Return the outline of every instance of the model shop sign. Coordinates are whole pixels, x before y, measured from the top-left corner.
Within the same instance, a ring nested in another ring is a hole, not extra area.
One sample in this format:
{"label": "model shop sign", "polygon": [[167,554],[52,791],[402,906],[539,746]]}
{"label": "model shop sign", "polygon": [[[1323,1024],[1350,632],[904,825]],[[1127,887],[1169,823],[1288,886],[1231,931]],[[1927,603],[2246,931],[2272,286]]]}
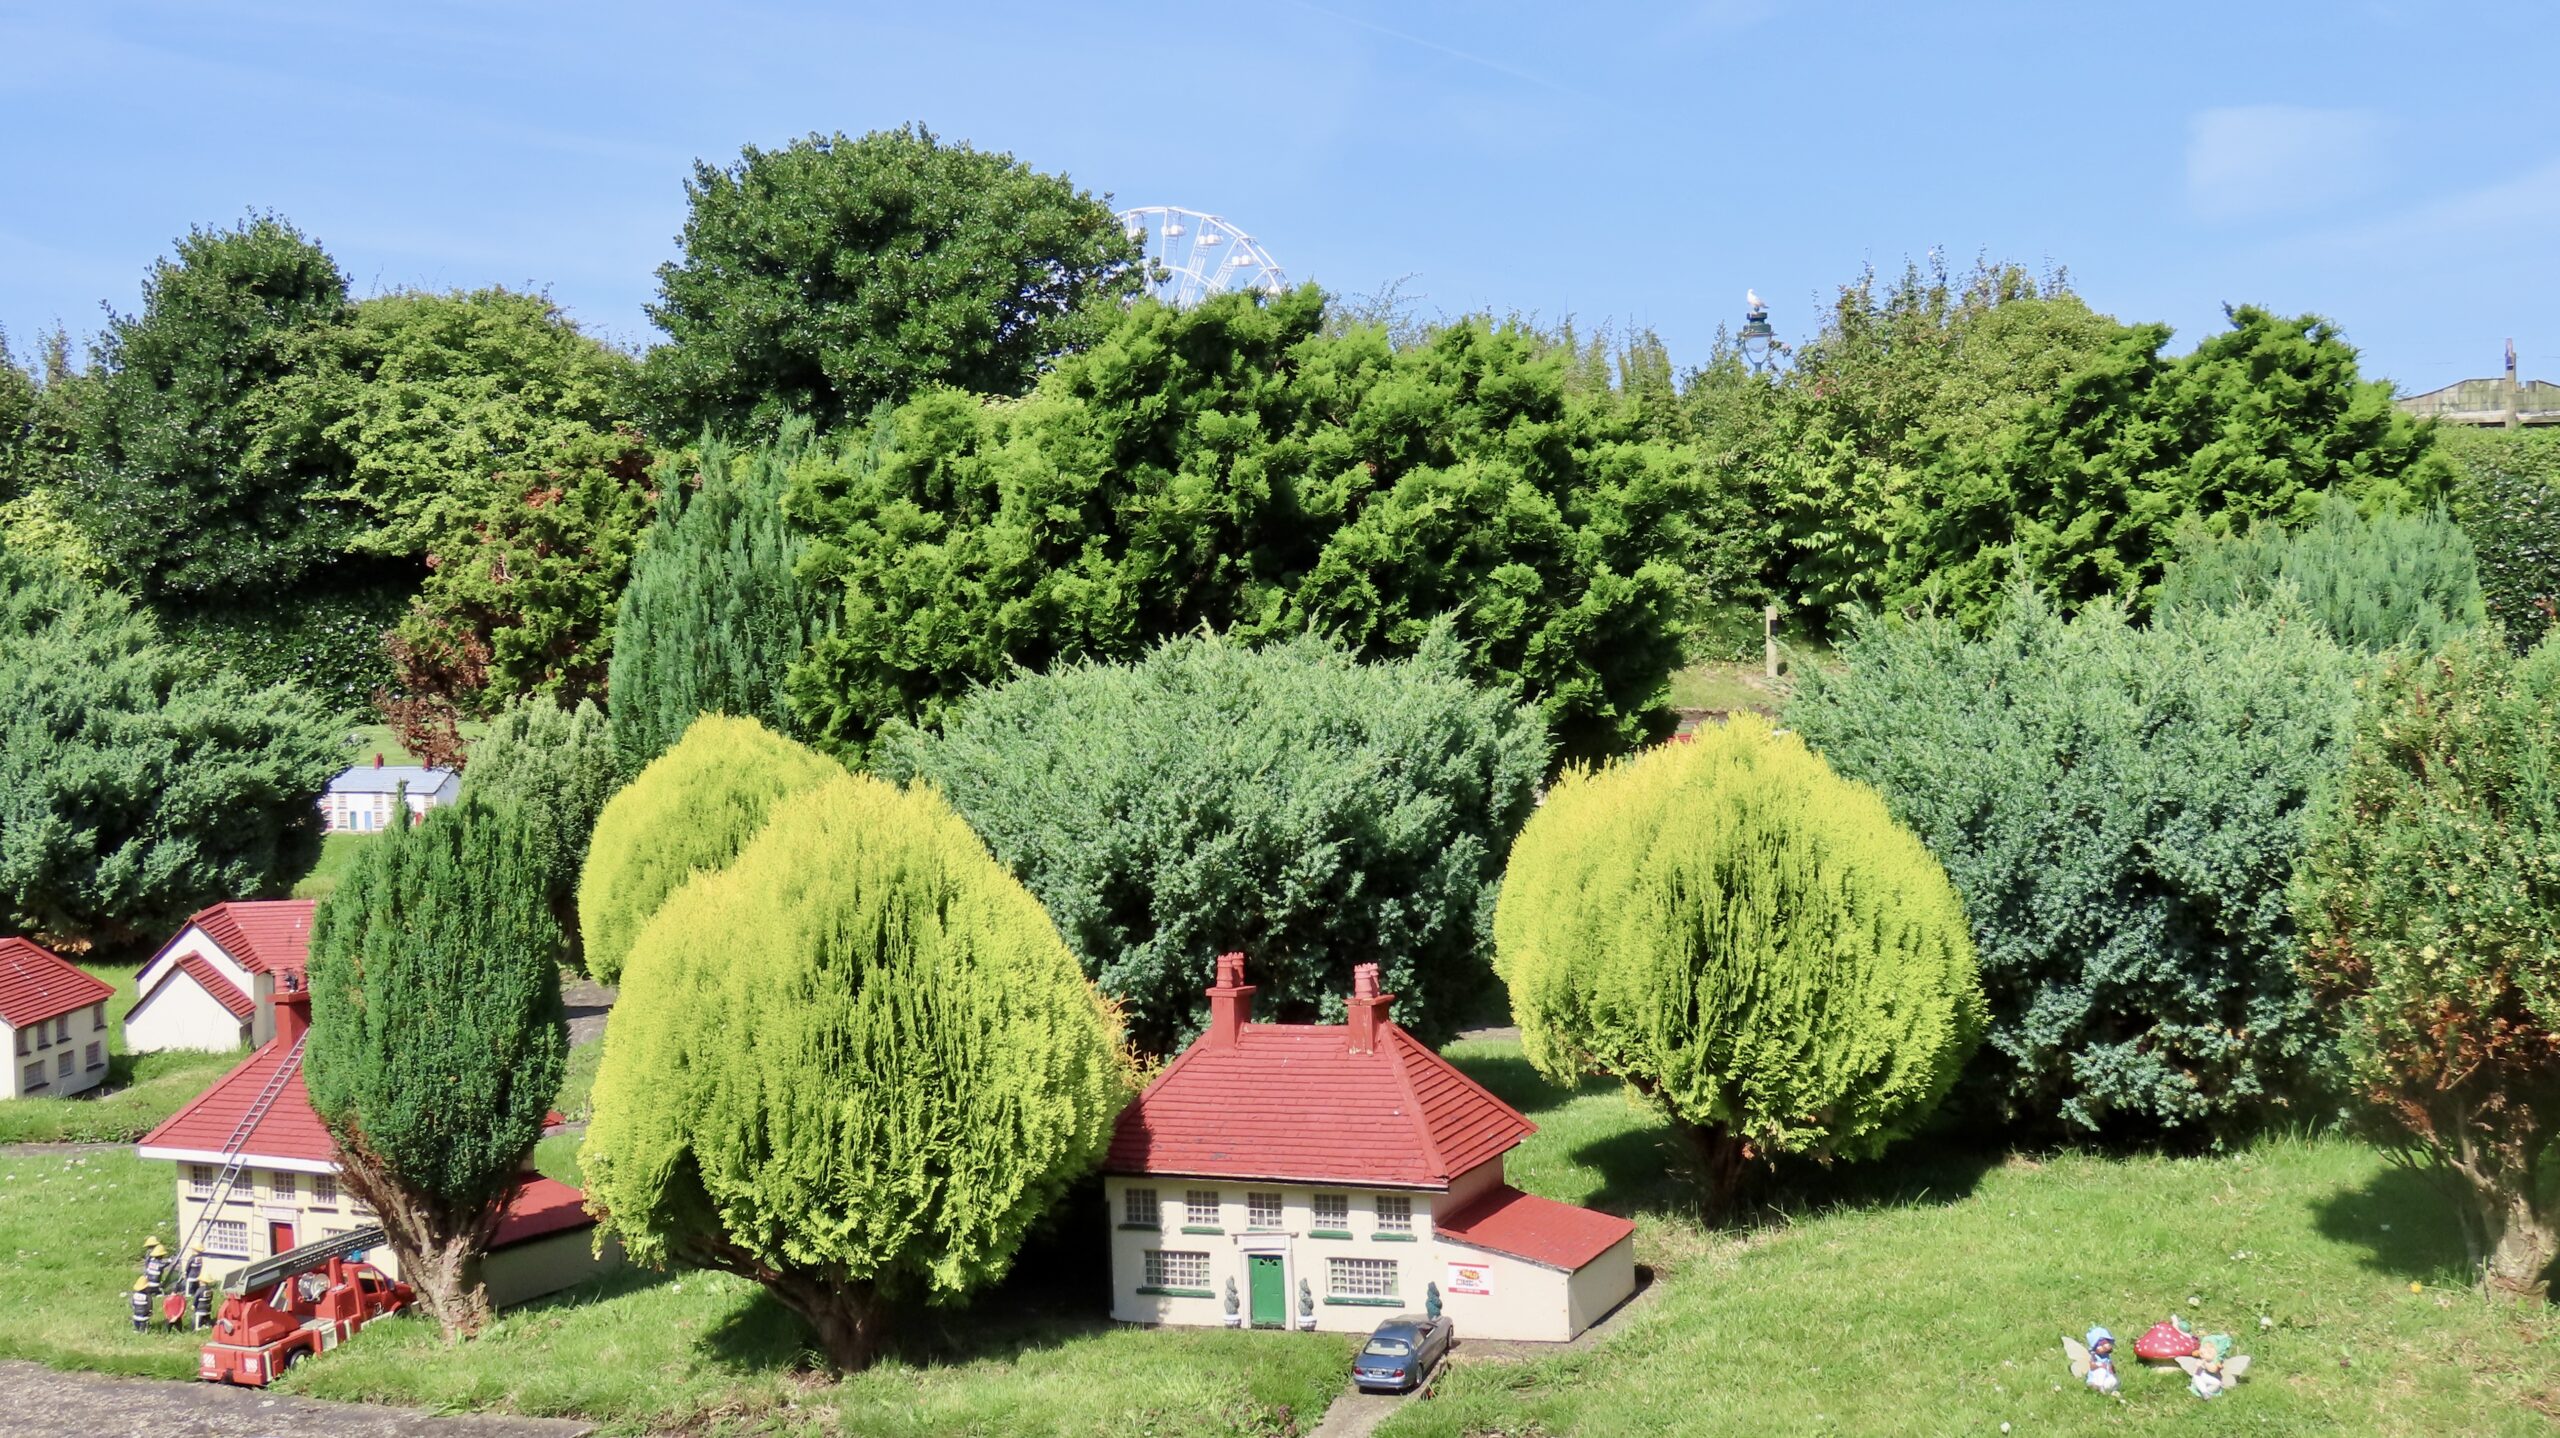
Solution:
{"label": "model shop sign", "polygon": [[1447,1293],[1482,1296],[1492,1296],[1494,1289],[1494,1277],[1492,1269],[1486,1265],[1452,1262],[1447,1265],[1447,1276],[1444,1288]]}

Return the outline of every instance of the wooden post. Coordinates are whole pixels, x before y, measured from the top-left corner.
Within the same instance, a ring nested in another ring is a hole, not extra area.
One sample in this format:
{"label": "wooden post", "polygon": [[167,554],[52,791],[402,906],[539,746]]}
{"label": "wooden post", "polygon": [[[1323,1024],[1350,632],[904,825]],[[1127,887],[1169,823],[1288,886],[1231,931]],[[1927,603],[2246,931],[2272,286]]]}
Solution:
{"label": "wooden post", "polygon": [[1778,653],[1774,633],[1778,610],[1775,603],[1764,606],[1764,656],[1765,674],[1768,679],[1775,680],[1779,674]]}
{"label": "wooden post", "polygon": [[2506,343],[2506,362],[2503,404],[2504,408],[2504,427],[2511,429],[2520,428],[2520,390],[2517,357],[2513,341],[2510,337]]}

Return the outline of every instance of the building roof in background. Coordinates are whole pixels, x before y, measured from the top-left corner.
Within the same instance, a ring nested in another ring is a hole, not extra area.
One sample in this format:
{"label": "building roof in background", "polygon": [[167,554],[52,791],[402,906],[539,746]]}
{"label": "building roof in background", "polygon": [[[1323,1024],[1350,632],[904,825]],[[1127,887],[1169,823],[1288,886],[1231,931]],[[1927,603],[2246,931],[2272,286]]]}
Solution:
{"label": "building roof in background", "polygon": [[[2468,379],[2430,391],[2398,398],[2394,404],[2404,412],[2463,426],[2502,427],[2511,392],[2507,378]],[[2520,425],[2560,424],[2560,385],[2538,379],[2517,383],[2512,394]]]}
{"label": "building roof in background", "polygon": [[291,1059],[291,1071],[274,1100],[240,1145],[253,1162],[305,1171],[336,1171],[336,1146],[310,1103],[299,1059],[289,1043],[271,1040],[139,1141],[139,1157],[219,1162],[237,1129],[277,1071]]}
{"label": "building roof in background", "polygon": [[329,781],[327,793],[346,795],[388,795],[405,785],[411,795],[432,797],[449,797],[458,790],[459,776],[457,771],[413,765],[381,765],[365,764],[348,768]]}
{"label": "building roof in background", "polygon": [[264,901],[226,901],[194,914],[189,923],[204,930],[228,955],[252,973],[300,973],[306,967],[311,923],[317,905],[315,900],[272,900]]}
{"label": "building roof in background", "polygon": [[114,988],[27,939],[14,936],[0,939],[0,1019],[14,1028],[25,1028],[113,997]]}
{"label": "building roof in background", "polygon": [[597,1221],[585,1210],[583,1193],[580,1189],[547,1177],[528,1174],[507,1200],[490,1243],[493,1251],[559,1233],[592,1226]]}
{"label": "building roof in background", "polygon": [[1434,1221],[1434,1235],[1568,1272],[1580,1269],[1633,1232],[1634,1224],[1626,1219],[1531,1195],[1506,1185],[1498,1185],[1457,1212]]}
{"label": "building roof in background", "polygon": [[1516,1145],[1536,1127],[1395,1024],[1381,1022],[1374,1052],[1351,1053],[1348,1025],[1244,1024],[1231,1045],[1194,1042],[1119,1119],[1105,1166],[1108,1172],[1436,1188]]}

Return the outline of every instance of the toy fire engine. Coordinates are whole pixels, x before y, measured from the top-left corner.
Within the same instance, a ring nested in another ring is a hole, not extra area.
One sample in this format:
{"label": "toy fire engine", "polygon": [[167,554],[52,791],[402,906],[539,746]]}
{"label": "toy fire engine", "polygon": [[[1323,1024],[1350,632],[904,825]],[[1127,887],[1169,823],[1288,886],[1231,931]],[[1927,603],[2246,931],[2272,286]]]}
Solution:
{"label": "toy fire engine", "polygon": [[374,1226],[305,1245],[237,1270],[225,1284],[223,1301],[210,1338],[201,1350],[199,1375],[202,1380],[260,1387],[308,1357],[334,1349],[371,1321],[400,1311],[414,1300],[414,1289],[381,1273],[359,1255],[385,1241],[381,1230]]}

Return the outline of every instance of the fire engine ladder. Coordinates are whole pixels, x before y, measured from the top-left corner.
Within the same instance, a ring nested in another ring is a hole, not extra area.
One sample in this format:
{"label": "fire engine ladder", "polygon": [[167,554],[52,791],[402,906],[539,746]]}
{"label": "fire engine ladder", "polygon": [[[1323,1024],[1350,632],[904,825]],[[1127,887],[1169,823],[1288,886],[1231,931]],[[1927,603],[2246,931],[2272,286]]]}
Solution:
{"label": "fire engine ladder", "polygon": [[245,1166],[245,1145],[293,1076],[298,1072],[308,1036],[307,1032],[295,1042],[229,1136],[222,1151],[226,1161],[204,1201],[198,1217],[177,1250],[178,1272],[182,1272],[188,1255],[201,1251],[201,1242],[228,1199]]}
{"label": "fire engine ladder", "polygon": [[234,1271],[224,1280],[224,1292],[234,1294],[252,1292],[288,1278],[324,1267],[332,1259],[351,1257],[387,1243],[380,1226],[368,1226],[311,1242]]}

